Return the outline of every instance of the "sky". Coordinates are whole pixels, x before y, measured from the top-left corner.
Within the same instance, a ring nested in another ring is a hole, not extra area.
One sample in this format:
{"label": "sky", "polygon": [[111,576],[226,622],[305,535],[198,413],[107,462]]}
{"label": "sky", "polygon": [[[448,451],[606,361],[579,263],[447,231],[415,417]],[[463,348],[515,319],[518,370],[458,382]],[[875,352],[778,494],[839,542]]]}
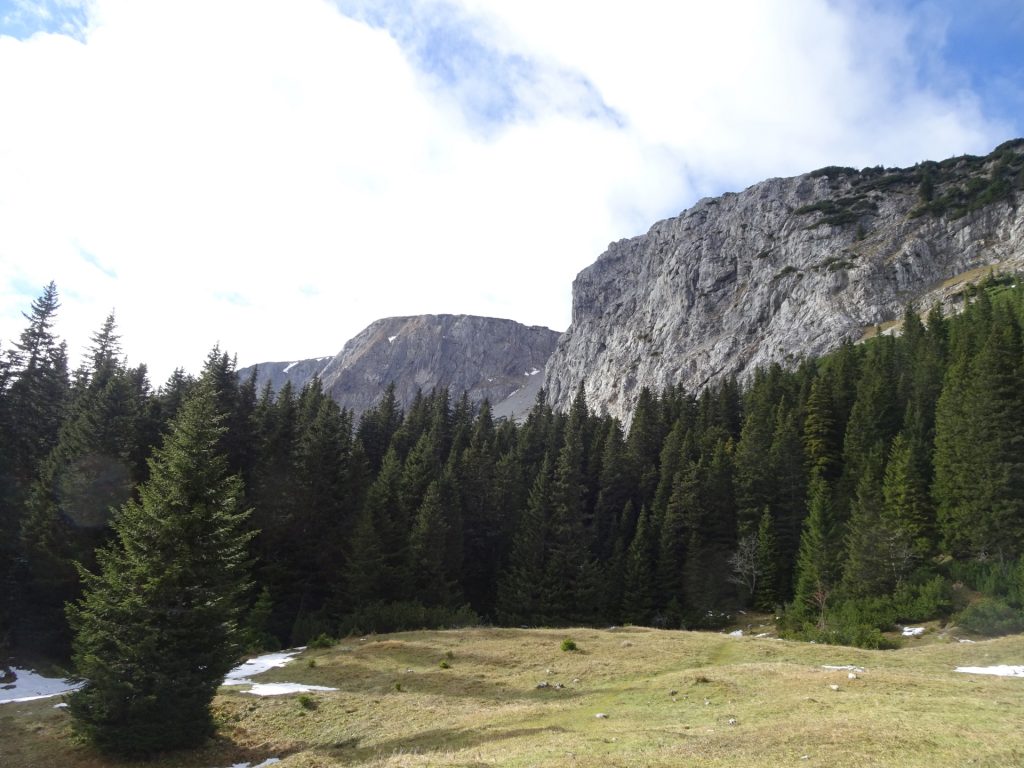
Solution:
{"label": "sky", "polygon": [[827,165],[900,166],[962,154],[985,154],[1005,140],[1024,135],[1024,5],[1017,0],[746,0],[701,1],[440,0],[0,0],[0,353],[19,338],[31,302],[52,279],[62,297],[56,330],[67,341],[73,366],[107,316],[114,311],[128,364],[147,363],[155,387],[179,366],[196,373],[213,345],[236,356],[239,365],[332,355],[376,318],[429,313],[478,313],[563,330],[570,324],[572,279],[615,240],[640,234],[702,198]]}

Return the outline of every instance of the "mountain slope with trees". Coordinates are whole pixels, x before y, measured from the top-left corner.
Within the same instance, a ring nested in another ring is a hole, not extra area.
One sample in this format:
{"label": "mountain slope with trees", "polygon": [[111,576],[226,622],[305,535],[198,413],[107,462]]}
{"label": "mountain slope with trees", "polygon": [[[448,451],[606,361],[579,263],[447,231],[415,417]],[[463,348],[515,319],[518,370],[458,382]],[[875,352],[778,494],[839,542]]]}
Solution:
{"label": "mountain slope with trees", "polygon": [[[631,363],[618,396],[599,383],[615,374],[610,357],[596,367],[597,393],[579,382],[570,396],[541,389],[522,420],[495,417],[487,389],[413,388],[419,377],[419,332],[435,340],[435,364],[459,346],[445,337],[476,333],[472,318],[394,318],[404,331],[373,325],[373,343],[345,347],[352,355],[398,359],[406,391],[378,376],[357,408],[341,405],[323,376],[276,388],[240,371],[227,351],[211,349],[198,378],[179,370],[155,390],[144,367],[125,364],[113,314],[103,320],[75,371],[53,326],[61,306],[55,284],[47,285],[25,315],[26,330],[0,353],[0,644],[75,662],[97,687],[85,687],[72,708],[82,731],[101,744],[119,723],[142,722],[142,731],[115,733],[110,750],[140,754],[169,746],[154,726],[170,709],[182,716],[181,744],[209,733],[212,689],[234,651],[321,642],[349,633],[474,624],[570,626],[631,623],[667,628],[718,628],[738,609],[773,610],[785,636],[878,648],[891,644],[883,633],[901,622],[951,618],[972,631],[990,635],[1024,631],[1024,403],[1019,385],[1024,364],[1024,287],[1013,270],[1024,225],[1014,205],[1024,170],[1024,142],[1018,140],[985,158],[922,166],[910,173],[825,169],[802,180],[812,187],[867,184],[866,201],[880,195],[878,215],[916,183],[917,206],[902,214],[907,228],[959,233],[958,270],[1002,253],[998,271],[974,270],[926,295],[955,295],[955,315],[941,302],[905,306],[900,317],[840,343],[812,312],[795,330],[835,349],[816,357],[817,343],[793,346],[783,361],[757,341],[741,375],[691,376],[709,357],[698,354],[661,387],[644,386],[644,359]],[[826,239],[871,213],[856,195],[849,202],[787,212],[788,217],[818,216],[793,237]],[[149,695],[147,685],[187,668],[207,670],[188,701]],[[784,270],[819,307],[842,305],[806,272]],[[144,661],[195,621],[168,668]],[[529,328],[511,347],[544,357],[532,334],[553,343],[551,331]],[[921,284],[922,272],[884,300],[886,307]],[[481,349],[482,358],[501,366],[509,349]],[[474,382],[489,370],[456,355]],[[794,303],[780,292],[776,324]],[[126,648],[142,654],[130,664],[117,661]],[[924,251],[907,251],[903,263],[909,270]],[[143,697],[127,701],[115,678]]]}
{"label": "mountain slope with trees", "polygon": [[[230,473],[242,479],[255,586],[248,596],[247,632],[264,644],[295,644],[326,634],[486,620],[518,624],[606,624],[626,621],[665,627],[709,627],[734,608],[787,606],[784,627],[797,635],[872,645],[896,621],[946,615],[963,608],[953,583],[964,583],[990,596],[985,608],[1009,626],[1023,623],[1024,587],[1021,464],[1024,459],[1024,410],[1018,400],[1024,290],[1008,278],[991,278],[971,294],[963,314],[948,319],[935,307],[924,321],[908,309],[901,336],[882,335],[787,371],[776,364],[758,371],[744,388],[730,378],[695,395],[679,387],[642,393],[628,434],[616,419],[590,411],[581,387],[567,413],[556,412],[541,394],[524,423],[493,420],[490,409],[443,390],[418,395],[407,410],[400,407],[392,390],[357,422],[313,381],[301,391],[257,392],[253,378],[239,382],[229,355],[214,349],[198,382],[178,373],[156,392],[116,360],[112,320],[99,332],[94,360],[58,388],[48,453],[36,447],[37,475],[27,482],[7,468],[4,498],[9,594],[27,597],[4,606],[5,632],[14,643],[34,643],[45,626],[58,653],[71,639],[58,607],[82,594],[76,562],[90,569],[111,535],[110,518],[58,489],[80,485],[54,479],[80,455],[123,463],[106,492],[138,500],[129,480],[153,480],[139,459],[148,456],[199,386],[210,388],[225,428],[217,443]],[[36,372],[11,352],[3,399],[5,444],[11,445],[40,412],[9,407]],[[123,421],[105,420],[119,438],[80,426],[111,409],[110,402],[130,403]],[[110,401],[95,394],[104,376],[125,376],[120,397]],[[29,323],[37,331],[46,308],[40,304]]]}

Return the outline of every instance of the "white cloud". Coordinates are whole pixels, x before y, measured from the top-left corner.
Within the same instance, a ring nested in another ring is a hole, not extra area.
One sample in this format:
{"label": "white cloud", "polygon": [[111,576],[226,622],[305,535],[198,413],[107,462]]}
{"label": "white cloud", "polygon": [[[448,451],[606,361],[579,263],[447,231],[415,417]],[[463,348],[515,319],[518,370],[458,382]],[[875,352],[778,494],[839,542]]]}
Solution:
{"label": "white cloud", "polygon": [[[948,101],[918,82],[918,60],[927,51],[911,50],[909,35],[918,19],[857,4],[799,0],[667,4],[653,0],[629,3],[551,3],[532,0],[504,3],[497,0],[470,0],[477,11],[499,17],[506,34],[498,44],[527,48],[587,74],[610,106],[627,117],[629,130],[637,140],[667,146],[686,159],[700,179],[753,182],[767,174],[796,173],[819,164],[848,163],[856,165],[907,162],[969,150],[987,150],[1001,128],[984,121],[968,92]],[[937,35],[916,42],[942,44]]]}
{"label": "white cloud", "polygon": [[[17,337],[28,301],[9,287],[57,282],[65,303],[59,328],[76,353],[113,306],[132,362],[148,362],[159,384],[176,364],[195,370],[215,341],[245,363],[329,354],[373,319],[396,314],[471,312],[564,328],[569,322],[570,280],[613,239],[635,234],[703,194],[828,164],[893,164],[992,147],[1004,128],[985,119],[969,91],[943,98],[918,82],[917,58],[908,41],[910,19],[812,0],[715,4],[639,2],[631,4],[467,1],[460,7],[424,2],[418,22],[442,11],[477,36],[481,49],[502,53],[486,65],[525,61],[522,71],[472,71],[470,60],[448,79],[427,70],[402,36],[347,18],[324,0],[246,0],[155,2],[96,0],[81,38],[41,33],[23,40],[0,36],[0,337]],[[484,127],[468,104],[494,104],[486,89],[493,76],[495,91],[516,98],[517,108]]]}

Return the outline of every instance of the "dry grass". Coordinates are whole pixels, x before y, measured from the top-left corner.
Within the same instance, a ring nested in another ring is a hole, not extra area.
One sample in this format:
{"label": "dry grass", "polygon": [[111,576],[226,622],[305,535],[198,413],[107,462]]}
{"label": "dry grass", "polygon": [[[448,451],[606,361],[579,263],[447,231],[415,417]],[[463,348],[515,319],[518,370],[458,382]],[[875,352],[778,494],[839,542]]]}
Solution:
{"label": "dry grass", "polygon": [[902,329],[902,317],[900,318],[886,321],[863,328],[861,336],[859,340],[862,342],[890,332],[897,333]]}
{"label": "dry grass", "polygon": [[[525,630],[491,629],[406,633],[347,640],[332,649],[308,651],[289,666],[263,674],[262,681],[283,680],[333,686],[338,691],[312,694],[316,708],[303,708],[296,695],[262,699],[225,687],[214,703],[221,726],[219,739],[201,752],[169,756],[148,765],[217,768],[278,755],[282,768],[341,766],[755,766],[791,764],[801,766],[1007,766],[1024,764],[1024,737],[1019,724],[1024,706],[1024,680],[957,674],[955,665],[1024,664],[1024,636],[970,644],[946,642],[935,634],[900,651],[880,652],[723,635],[628,628],[616,630]],[[69,740],[68,716],[49,701],[0,706],[0,766],[89,768],[112,765]],[[866,670],[852,681],[845,671],[823,670],[824,664],[854,664]],[[563,653],[560,645],[569,636],[581,650]]]}

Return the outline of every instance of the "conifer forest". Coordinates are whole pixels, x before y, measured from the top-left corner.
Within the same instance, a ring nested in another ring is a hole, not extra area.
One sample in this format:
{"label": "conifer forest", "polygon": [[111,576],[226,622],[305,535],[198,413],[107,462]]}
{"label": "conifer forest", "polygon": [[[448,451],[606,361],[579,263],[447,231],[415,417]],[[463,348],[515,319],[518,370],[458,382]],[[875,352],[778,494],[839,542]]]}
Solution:
{"label": "conifer forest", "polygon": [[[1024,344],[1024,290],[1008,277],[992,277],[968,294],[961,314],[908,307],[899,333],[848,344],[828,356],[760,370],[749,382],[724,381],[700,391],[643,391],[629,427],[591,410],[581,389],[567,413],[554,412],[541,394],[523,423],[493,419],[487,403],[475,409],[461,392],[425,391],[404,411],[389,388],[377,406],[355,420],[314,383],[301,390],[257,391],[254,377],[239,381],[231,354],[215,347],[196,378],[179,372],[155,386],[144,367],[124,364],[113,315],[95,331],[81,367],[69,371],[68,349],[52,330],[61,302],[52,283],[32,305],[21,337],[0,349],[0,562],[3,582],[0,630],[4,643],[76,660],[95,678],[103,677],[104,640],[131,622],[128,578],[170,601],[189,599],[205,611],[188,630],[191,637],[216,636],[213,681],[241,649],[271,649],[349,633],[474,624],[570,626],[627,623],[674,628],[714,628],[735,610],[773,611],[786,636],[880,647],[893,624],[957,612],[954,584],[966,584],[985,595],[961,620],[997,632],[1024,629]],[[169,522],[160,511],[176,504],[206,511]],[[189,580],[216,560],[221,569],[192,588]],[[120,596],[113,614],[96,602],[102,593]],[[225,646],[224,626],[238,629]]]}

